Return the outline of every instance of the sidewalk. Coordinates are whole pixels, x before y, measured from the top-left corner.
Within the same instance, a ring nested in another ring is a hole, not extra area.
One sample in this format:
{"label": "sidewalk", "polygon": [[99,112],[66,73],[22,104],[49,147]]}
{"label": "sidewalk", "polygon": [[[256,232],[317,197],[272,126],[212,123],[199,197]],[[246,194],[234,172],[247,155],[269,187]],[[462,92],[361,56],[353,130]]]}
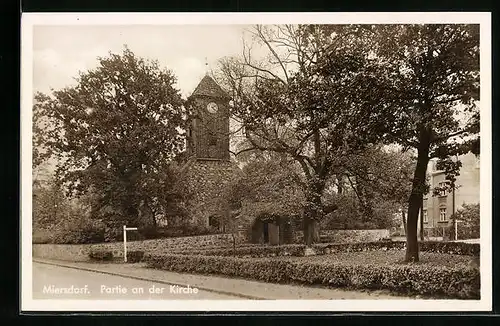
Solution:
{"label": "sidewalk", "polygon": [[307,286],[266,283],[255,281],[214,276],[209,276],[190,274],[184,274],[153,269],[147,268],[141,263],[135,264],[113,263],[91,263],[58,261],[34,258],[34,262],[53,265],[101,273],[154,282],[172,285],[176,285],[195,287],[201,290],[210,291],[222,294],[229,294],[238,296],[244,299],[269,299],[288,300],[292,299],[313,300],[315,299],[324,300],[332,299],[337,300],[346,300],[360,299],[365,300],[386,299],[403,300],[412,298],[388,294],[381,291],[372,291],[368,292],[354,291]]}

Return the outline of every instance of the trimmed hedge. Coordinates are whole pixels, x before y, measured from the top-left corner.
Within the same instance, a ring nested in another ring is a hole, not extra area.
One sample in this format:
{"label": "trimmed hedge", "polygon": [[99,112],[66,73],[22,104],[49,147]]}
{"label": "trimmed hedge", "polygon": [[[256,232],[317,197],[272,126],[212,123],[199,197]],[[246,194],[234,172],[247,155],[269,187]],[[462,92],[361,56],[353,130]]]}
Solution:
{"label": "trimmed hedge", "polygon": [[113,257],[113,252],[108,250],[92,250],[89,252],[89,256],[90,260],[105,261],[109,261],[113,260],[114,256]]}
{"label": "trimmed hedge", "polygon": [[[90,260],[99,261],[111,261],[119,259],[123,259],[123,256],[117,257],[114,255],[112,250],[98,249],[92,249],[89,253]],[[142,251],[134,250],[136,251],[127,251],[127,263],[134,263],[142,261],[145,253]]]}
{"label": "trimmed hedge", "polygon": [[463,255],[467,255],[479,257],[480,253],[480,244],[478,243],[449,242],[436,241],[419,242],[420,250],[423,251],[438,253],[443,253]]}
{"label": "trimmed hedge", "polygon": [[[278,246],[243,246],[237,247],[235,251],[231,248],[189,249],[175,250],[171,253],[180,254],[199,254],[207,256],[216,256],[261,257],[288,256],[304,256],[305,245],[295,244]],[[406,242],[402,241],[380,241],[378,242],[339,244],[314,244],[313,247],[317,254],[328,254],[338,252],[351,252],[381,250],[401,250],[406,248]],[[453,254],[462,255],[479,256],[480,248],[479,244],[451,242],[426,241],[419,243],[420,250],[426,252]]]}
{"label": "trimmed hedge", "polygon": [[302,261],[298,262],[292,260],[263,258],[259,259],[194,255],[195,256],[146,254],[144,259],[148,267],[178,272],[209,274],[220,274],[233,277],[239,277],[278,283],[293,283],[314,284],[355,289],[388,290],[402,294],[416,294],[440,297],[467,299],[478,299],[480,295],[480,274],[478,268],[462,267],[452,268],[413,264],[398,264],[386,266],[366,264],[359,265],[354,262]]}
{"label": "trimmed hedge", "polygon": [[142,261],[145,254],[145,252],[143,251],[131,251],[127,252],[127,261],[128,263],[132,263],[141,262]]}

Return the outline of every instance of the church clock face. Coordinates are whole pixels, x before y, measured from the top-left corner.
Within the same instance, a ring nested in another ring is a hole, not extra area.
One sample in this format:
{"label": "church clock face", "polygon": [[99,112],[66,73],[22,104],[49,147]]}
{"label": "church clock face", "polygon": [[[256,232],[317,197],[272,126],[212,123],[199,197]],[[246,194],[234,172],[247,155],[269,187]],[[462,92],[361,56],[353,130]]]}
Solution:
{"label": "church clock face", "polygon": [[216,103],[212,102],[207,105],[207,110],[208,112],[213,114],[217,113],[218,109],[218,105]]}

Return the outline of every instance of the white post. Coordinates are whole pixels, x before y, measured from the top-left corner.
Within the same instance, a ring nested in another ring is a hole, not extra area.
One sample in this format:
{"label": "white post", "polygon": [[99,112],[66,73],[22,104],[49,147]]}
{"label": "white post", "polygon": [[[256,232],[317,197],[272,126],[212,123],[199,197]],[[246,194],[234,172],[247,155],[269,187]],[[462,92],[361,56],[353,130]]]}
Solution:
{"label": "white post", "polygon": [[454,235],[454,239],[455,241],[458,240],[458,235],[457,233],[458,229],[457,225],[458,225],[456,218],[454,220],[454,228],[455,230]]}
{"label": "white post", "polygon": [[123,227],[123,235],[124,251],[124,262],[127,262],[127,256],[126,239],[126,233],[127,229],[125,224]]}
{"label": "white post", "polygon": [[127,228],[125,224],[123,227],[123,233],[124,251],[124,262],[127,262],[127,255],[126,238],[126,231],[129,230],[137,230],[137,228],[135,227],[131,227]]}

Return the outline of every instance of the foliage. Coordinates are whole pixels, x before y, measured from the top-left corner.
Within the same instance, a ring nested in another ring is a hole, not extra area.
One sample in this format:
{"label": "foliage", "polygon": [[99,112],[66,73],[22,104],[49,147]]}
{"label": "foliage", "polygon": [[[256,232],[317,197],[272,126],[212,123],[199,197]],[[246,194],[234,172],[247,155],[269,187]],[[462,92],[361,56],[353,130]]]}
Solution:
{"label": "foliage", "polygon": [[[304,181],[299,183],[305,198],[303,211],[305,240],[308,245],[319,238],[318,222],[324,216],[326,204],[322,200],[328,178],[340,172],[346,163],[344,159],[351,154],[363,150],[367,145],[376,143],[381,134],[377,132],[387,121],[383,114],[386,107],[371,92],[383,82],[383,78],[373,78],[378,68],[375,61],[370,58],[369,43],[363,30],[352,26],[339,26],[335,34],[321,26],[257,26],[253,31],[255,38],[269,52],[269,60],[263,63],[254,61],[245,47],[243,60],[229,58],[221,62],[221,79],[233,95],[233,114],[241,123],[248,147],[240,152],[253,150],[280,153],[300,165]],[[328,54],[330,67],[317,64],[317,59]]]}
{"label": "foliage", "polygon": [[471,239],[480,238],[480,204],[466,204],[456,212],[456,217],[451,217],[463,222],[460,225],[459,229],[458,234],[459,239]]}
{"label": "foliage", "polygon": [[88,212],[83,205],[79,201],[71,200],[65,196],[63,187],[57,179],[53,178],[44,183],[35,184],[33,191],[33,211],[32,215],[33,227],[33,243],[59,243],[63,244],[78,243],[90,243],[103,242],[105,239],[105,233],[104,224],[90,218]]}
{"label": "foliage", "polygon": [[78,216],[71,216],[68,218],[63,219],[51,229],[53,233],[52,243],[65,244],[75,244],[96,243],[100,243],[106,241],[105,228],[103,223],[86,217]]}
{"label": "foliage", "polygon": [[347,192],[345,193],[334,195],[334,200],[338,206],[337,210],[330,214],[326,215],[322,223],[322,228],[329,229],[355,229],[359,230],[368,229],[386,229],[392,227],[395,223],[394,214],[398,211],[398,207],[393,203],[389,201],[385,201],[379,198],[378,202],[371,204],[373,205],[371,215],[369,220],[365,214],[366,210],[362,209],[359,200],[354,193]]}
{"label": "foliage", "polygon": [[181,129],[185,123],[185,112],[179,91],[173,87],[176,80],[172,72],[160,69],[157,61],[146,61],[136,56],[126,47],[122,55],[111,54],[106,58],[99,58],[99,67],[80,74],[76,85],[52,92],[51,96],[39,93],[35,95],[34,117],[45,121],[46,127],[35,129],[35,138],[54,155],[58,158],[56,174],[64,183],[72,195],[91,193],[94,200],[92,204],[93,216],[98,219],[136,225],[147,223],[138,219],[140,214],[149,216],[149,223],[156,224],[155,217],[171,202],[173,173],[168,166],[175,155],[184,148],[184,135]]}
{"label": "foliage", "polygon": [[49,229],[33,228],[32,233],[32,244],[47,244],[52,242],[52,233]]}
{"label": "foliage", "polygon": [[304,260],[265,258],[247,258],[193,255],[170,255],[146,254],[144,260],[149,267],[177,272],[213,274],[254,279],[268,282],[318,284],[336,287],[345,287],[354,289],[389,290],[397,293],[429,295],[436,297],[461,298],[478,299],[480,292],[479,282],[480,274],[479,269],[461,265],[450,267],[421,264],[404,264],[398,263],[384,264],[357,262],[359,259],[350,258],[339,261],[319,260],[315,257]]}
{"label": "foliage", "polygon": [[[454,215],[450,216],[452,221],[456,219],[458,221],[457,228],[458,233],[457,235],[457,239],[480,239],[480,204],[464,204],[461,208],[456,211]],[[445,230],[445,235],[449,238],[453,238],[455,230],[453,223]]]}
{"label": "foliage", "polygon": [[127,262],[130,263],[136,263],[141,262],[144,256],[144,251],[136,250],[128,252],[127,253]]}
{"label": "foliage", "polygon": [[408,242],[407,261],[418,261],[417,228],[418,215],[423,195],[426,191],[426,170],[430,158],[439,158],[442,166],[446,167],[447,177],[451,188],[461,163],[450,160],[451,157],[469,152],[478,153],[479,145],[479,25],[445,24],[441,25],[427,24],[425,25],[380,25],[374,29],[372,49],[379,59],[384,75],[390,76],[390,81],[378,98],[393,108],[387,117],[391,122],[391,126],[387,131],[387,141],[397,143],[403,147],[416,151],[417,158],[408,208],[408,223],[407,234]]}
{"label": "foliage", "polygon": [[225,191],[224,198],[229,201],[231,208],[239,217],[251,220],[257,218],[293,216],[301,213],[304,201],[302,190],[297,183],[298,176],[296,166],[284,157],[279,155],[271,155],[271,157],[257,157],[249,160],[244,166],[239,176],[235,179],[231,181]]}
{"label": "foliage", "polygon": [[[381,155],[375,160],[364,159],[364,164],[372,173],[374,177],[370,180],[357,178],[354,173],[359,174],[358,167],[351,163],[349,171],[354,171],[351,177],[346,173],[348,181],[343,186],[343,192],[339,194],[328,192],[333,187],[338,187],[338,179],[337,184],[327,186],[322,197],[323,204],[335,203],[332,213],[325,213],[325,217],[321,222],[321,227],[329,229],[359,229],[390,228],[394,223],[394,215],[398,210],[398,202],[408,201],[404,195],[409,193],[410,180],[406,178],[409,170],[404,163],[409,164],[407,159],[401,159],[402,154],[395,152],[388,152],[386,156]],[[247,217],[251,220],[257,217],[266,218],[289,216],[301,216],[305,203],[305,198],[300,183],[304,181],[300,169],[293,160],[277,153],[270,153],[270,155],[255,155],[247,160],[239,178],[235,179],[227,189],[229,200],[241,216]],[[364,200],[362,208],[361,200],[366,192],[361,193],[359,184],[363,184],[365,190],[370,190],[372,194],[371,201]],[[375,155],[366,152],[364,157],[374,157]],[[367,205],[369,205],[371,215],[367,216]],[[353,186],[353,180],[357,180],[358,188]]]}
{"label": "foliage", "polygon": [[90,260],[105,261],[109,261],[113,260],[114,256],[113,257],[113,252],[108,250],[98,250],[94,249],[89,252],[89,256]]}
{"label": "foliage", "polygon": [[45,185],[35,184],[33,188],[32,215],[33,229],[44,229],[58,222],[59,219],[71,208],[68,200],[65,196],[64,191],[58,181],[54,179],[50,179]]}

